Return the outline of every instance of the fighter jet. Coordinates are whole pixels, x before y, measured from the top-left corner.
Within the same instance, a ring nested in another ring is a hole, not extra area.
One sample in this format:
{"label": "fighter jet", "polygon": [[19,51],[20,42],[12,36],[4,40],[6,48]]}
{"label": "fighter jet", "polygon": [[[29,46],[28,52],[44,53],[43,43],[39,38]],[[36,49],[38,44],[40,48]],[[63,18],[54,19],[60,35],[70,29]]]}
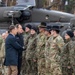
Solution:
{"label": "fighter jet", "polygon": [[[49,10],[45,8],[36,8],[36,1],[34,0],[17,0],[17,5],[9,7],[3,6],[4,7],[0,7],[0,23],[4,23],[7,24],[5,23],[10,24],[19,23],[23,24],[31,22],[41,22],[54,23],[58,22],[65,23],[69,23],[71,19],[75,17],[75,15],[67,13],[54,10]],[[4,26],[3,24],[2,26]]]}

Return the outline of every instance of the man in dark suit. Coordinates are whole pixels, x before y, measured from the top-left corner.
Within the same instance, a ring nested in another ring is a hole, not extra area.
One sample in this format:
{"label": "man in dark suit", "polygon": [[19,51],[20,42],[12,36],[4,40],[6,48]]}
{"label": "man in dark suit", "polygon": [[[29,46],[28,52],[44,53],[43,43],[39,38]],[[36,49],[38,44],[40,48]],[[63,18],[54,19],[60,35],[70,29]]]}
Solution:
{"label": "man in dark suit", "polygon": [[5,57],[4,65],[8,67],[8,75],[17,75],[18,73],[18,68],[17,70],[18,62],[18,52],[19,50],[23,50],[23,48],[17,41],[15,37],[15,36],[17,33],[17,28],[13,25],[12,24],[9,28],[9,32],[10,32],[7,38],[6,37],[5,46],[5,54],[6,52]]}
{"label": "man in dark suit", "polygon": [[[19,24],[16,25],[17,29],[17,33],[16,38],[18,43],[23,47],[24,46],[23,35],[22,36],[23,31],[22,26]],[[18,75],[20,75],[21,68],[22,60],[22,50],[19,50],[18,53]]]}

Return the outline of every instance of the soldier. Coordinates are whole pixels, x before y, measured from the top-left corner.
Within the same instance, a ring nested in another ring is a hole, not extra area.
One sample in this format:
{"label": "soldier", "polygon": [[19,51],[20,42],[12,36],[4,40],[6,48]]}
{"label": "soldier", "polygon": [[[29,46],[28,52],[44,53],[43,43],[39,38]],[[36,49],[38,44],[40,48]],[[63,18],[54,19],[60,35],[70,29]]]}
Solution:
{"label": "soldier", "polygon": [[2,62],[1,60],[2,64],[1,66],[3,67],[1,67],[2,73],[2,75],[7,75],[7,71],[6,73],[7,68],[3,65],[5,56],[5,40],[8,35],[8,34],[7,30],[6,32],[2,34],[2,38],[3,40],[1,48],[1,52],[0,53],[1,58]]}
{"label": "soldier", "polygon": [[53,40],[51,41],[50,52],[50,67],[51,75],[62,75],[61,67],[60,62],[60,57],[62,49],[64,44],[64,40],[63,39],[59,34],[60,30],[59,31],[59,26],[53,26],[51,32],[51,36],[52,34]]}
{"label": "soldier", "polygon": [[23,34],[24,38],[24,43],[25,47],[26,47],[28,40],[29,34],[30,36],[31,25],[29,23],[27,26],[26,24],[24,35]]}
{"label": "soldier", "polygon": [[[37,61],[35,57],[35,54],[36,50],[35,52],[36,48],[35,50],[36,46],[36,42],[37,42],[36,38],[37,34],[37,30],[36,27],[32,27],[31,30],[30,34],[30,38],[29,38],[27,47],[26,51],[26,55],[27,67],[27,75],[37,75]],[[23,75],[23,74],[22,73],[22,75]],[[25,74],[24,73],[24,75],[25,75]]]}
{"label": "soldier", "polygon": [[50,56],[49,58],[50,53],[49,55],[50,51],[49,53],[50,49],[50,45],[52,40],[51,31],[50,33],[51,29],[51,26],[47,26],[46,28],[45,35],[48,37],[46,37],[45,50],[45,54],[46,66],[46,75],[50,75],[51,74],[50,71],[51,73],[50,68],[50,58],[49,60]]}
{"label": "soldier", "polygon": [[[2,75],[2,54],[1,54],[0,55],[0,75]],[[1,45],[2,45],[3,40],[1,34],[0,37],[0,53],[1,53]]]}
{"label": "soldier", "polygon": [[40,32],[37,37],[37,45],[36,50],[37,50],[36,54],[37,58],[38,70],[38,75],[45,75],[45,57],[44,53],[45,49],[45,33],[46,23],[44,22],[42,22],[40,26],[39,24],[39,32]]}
{"label": "soldier", "polygon": [[[24,35],[23,33],[24,40],[24,44],[25,48],[27,48],[28,40],[30,36],[31,25],[29,23],[27,26],[26,24]],[[22,66],[21,73],[21,75],[24,71],[25,75],[26,75],[27,66],[26,57],[25,59],[26,55],[26,51],[24,51],[22,57],[22,64],[21,68]],[[24,28],[23,29],[24,31]],[[24,67],[24,65],[25,65],[25,66]]]}
{"label": "soldier", "polygon": [[[75,75],[75,66],[74,67],[75,63],[75,59],[74,61],[75,57],[74,59],[75,55],[75,42],[72,41],[72,39],[74,35],[72,31],[66,31],[65,37],[66,43],[63,48],[63,51],[61,55],[61,59],[62,67],[62,71],[63,75],[72,75],[72,71],[73,73],[74,72],[74,75]],[[74,70],[74,71],[73,71],[73,70]]]}

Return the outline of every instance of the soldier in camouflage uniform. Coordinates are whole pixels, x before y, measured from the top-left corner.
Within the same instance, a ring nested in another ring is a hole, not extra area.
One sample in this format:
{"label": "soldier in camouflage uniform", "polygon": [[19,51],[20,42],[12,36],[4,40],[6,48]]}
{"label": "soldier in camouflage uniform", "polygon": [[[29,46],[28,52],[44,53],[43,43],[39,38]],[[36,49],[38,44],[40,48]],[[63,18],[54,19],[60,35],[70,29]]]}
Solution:
{"label": "soldier in camouflage uniform", "polygon": [[63,39],[59,34],[59,26],[53,26],[51,32],[51,36],[52,34],[53,40],[51,41],[50,50],[50,54],[49,52],[50,56],[50,68],[51,74],[49,75],[62,75],[62,72],[60,62],[60,57],[62,49],[64,44],[64,40]]}
{"label": "soldier in camouflage uniform", "polygon": [[0,75],[2,75],[2,59],[1,48],[3,40],[1,34],[0,37]]}
{"label": "soldier in camouflage uniform", "polygon": [[[65,35],[66,43],[63,48],[61,55],[61,59],[62,67],[62,71],[63,75],[71,75],[75,75],[75,47],[75,42],[72,41],[72,39],[74,35],[72,31],[67,31]],[[74,74],[72,74],[73,72],[74,72]],[[73,70],[74,70],[74,71],[73,71]]]}
{"label": "soldier in camouflage uniform", "polygon": [[47,26],[46,28],[45,35],[48,37],[46,37],[45,50],[45,55],[46,65],[45,63],[46,67],[46,75],[51,75],[50,66],[50,53],[49,55],[50,51],[50,46],[52,39],[53,41],[51,34],[50,30],[51,32],[51,26]]}
{"label": "soldier in camouflage uniform", "polygon": [[[28,42],[28,43],[26,51],[26,55],[27,69],[27,75],[37,75],[38,71],[37,70],[37,62],[35,54],[37,52],[35,51],[36,49],[35,50],[36,46],[37,39],[36,41],[37,32],[36,34],[37,30],[36,27],[32,27],[31,29],[31,33],[29,34],[31,34],[29,39]],[[22,75],[23,75],[23,74],[22,73]]]}
{"label": "soldier in camouflage uniform", "polygon": [[[28,40],[30,36],[31,25],[29,23],[27,26],[26,24],[24,35],[23,33],[24,40],[24,44],[25,48],[27,48]],[[26,58],[26,51],[27,50],[23,51],[22,60],[22,66],[21,73],[22,75],[24,71],[24,75],[27,75],[25,74],[27,69],[27,64],[25,56]]]}
{"label": "soldier in camouflage uniform", "polygon": [[44,56],[45,48],[45,31],[46,23],[42,22],[40,26],[39,24],[39,32],[40,32],[37,37],[37,45],[36,50],[37,50],[36,54],[38,67],[38,75],[45,75],[45,70],[46,72],[45,68],[46,70],[45,65],[45,54]]}
{"label": "soldier in camouflage uniform", "polygon": [[0,75],[7,75],[6,68],[3,64],[4,63],[5,53],[5,40],[8,35],[8,32],[6,32],[2,34],[2,42],[0,54],[1,64],[1,70],[2,74]]}
{"label": "soldier in camouflage uniform", "polygon": [[27,45],[29,34],[30,36],[31,25],[29,23],[27,26],[26,24],[24,35],[23,33],[24,38],[24,42],[25,46]]}

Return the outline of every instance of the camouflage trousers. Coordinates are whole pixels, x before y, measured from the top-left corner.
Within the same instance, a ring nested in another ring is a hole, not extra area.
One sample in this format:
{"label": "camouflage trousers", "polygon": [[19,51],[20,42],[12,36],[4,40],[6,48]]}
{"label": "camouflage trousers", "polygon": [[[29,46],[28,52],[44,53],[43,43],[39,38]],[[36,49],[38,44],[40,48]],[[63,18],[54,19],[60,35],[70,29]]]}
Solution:
{"label": "camouflage trousers", "polygon": [[21,72],[20,74],[22,75],[26,75],[27,64],[26,60],[25,56],[26,58],[26,52],[25,51],[23,52],[22,61]]}
{"label": "camouflage trousers", "polygon": [[51,75],[50,64],[52,62],[48,61],[50,60],[46,58],[46,75]]}
{"label": "camouflage trousers", "polygon": [[52,75],[62,75],[62,73],[61,66],[57,63],[59,62],[51,62],[50,66],[51,74]]}
{"label": "camouflage trousers", "polygon": [[33,60],[26,60],[26,58],[22,65],[21,75],[37,75],[37,62],[33,62]]}
{"label": "camouflage trousers", "polygon": [[26,61],[27,63],[27,70],[26,71],[27,75],[37,75],[37,71],[38,73],[37,68],[37,62],[34,62],[33,59],[30,59]]}
{"label": "camouflage trousers", "polygon": [[75,75],[75,65],[72,65],[73,71],[73,75]]}
{"label": "camouflage trousers", "polygon": [[75,74],[73,74],[73,69],[72,68],[62,67],[62,74],[64,75],[75,75]]}
{"label": "camouflage trousers", "polygon": [[0,61],[0,75],[7,75],[7,67],[3,65],[4,61],[4,58],[1,58]]}
{"label": "camouflage trousers", "polygon": [[37,62],[38,64],[38,75],[46,75],[46,71],[45,62],[45,58],[40,58],[40,60],[39,58]]}

